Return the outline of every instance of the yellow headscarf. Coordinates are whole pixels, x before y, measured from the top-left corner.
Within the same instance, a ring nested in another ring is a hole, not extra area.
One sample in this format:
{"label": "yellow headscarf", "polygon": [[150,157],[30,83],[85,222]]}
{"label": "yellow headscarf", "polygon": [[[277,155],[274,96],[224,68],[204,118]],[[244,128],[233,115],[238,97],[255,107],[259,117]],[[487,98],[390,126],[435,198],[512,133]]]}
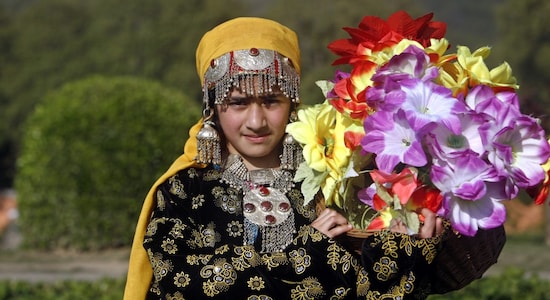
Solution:
{"label": "yellow headscarf", "polygon": [[[252,48],[274,50],[287,57],[292,61],[296,69],[300,74],[300,56],[297,36],[292,30],[276,22],[260,18],[243,17],[230,20],[221,24],[205,34],[201,40],[197,49],[196,56],[197,71],[203,83],[204,75],[210,64],[211,60],[231,51]],[[196,137],[202,125],[202,118],[189,130],[189,139],[185,142],[184,152],[154,184],[146,196],[138,221],[131,250],[127,280],[123,300],[134,300],[145,299],[153,275],[153,271],[147,254],[143,246],[143,242],[148,223],[155,204],[155,194],[158,186],[181,170],[191,167],[198,167],[194,160],[197,153]]]}

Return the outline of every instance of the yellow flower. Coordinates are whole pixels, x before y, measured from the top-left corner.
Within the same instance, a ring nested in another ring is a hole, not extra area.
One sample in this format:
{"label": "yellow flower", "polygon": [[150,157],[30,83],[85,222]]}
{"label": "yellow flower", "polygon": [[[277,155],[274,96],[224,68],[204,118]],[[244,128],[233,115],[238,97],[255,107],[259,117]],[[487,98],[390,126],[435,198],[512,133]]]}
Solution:
{"label": "yellow flower", "polygon": [[470,77],[470,87],[479,84],[484,84],[495,87],[505,87],[517,89],[516,79],[512,75],[512,71],[509,65],[505,62],[499,66],[491,70],[489,70],[485,63],[484,59],[490,54],[490,47],[481,47],[472,53],[468,47],[462,46],[457,46],[457,59],[460,66],[466,70]]}
{"label": "yellow flower", "polygon": [[348,165],[351,154],[351,150],[346,147],[344,140],[344,132],[352,125],[352,121],[336,111],[326,100],[324,103],[309,107],[298,111],[298,121],[292,123],[288,125],[286,131],[294,137],[294,139],[303,145],[303,153],[305,161],[308,167],[316,171],[318,176],[324,176],[319,188],[321,188],[328,205],[334,198],[341,180]]}

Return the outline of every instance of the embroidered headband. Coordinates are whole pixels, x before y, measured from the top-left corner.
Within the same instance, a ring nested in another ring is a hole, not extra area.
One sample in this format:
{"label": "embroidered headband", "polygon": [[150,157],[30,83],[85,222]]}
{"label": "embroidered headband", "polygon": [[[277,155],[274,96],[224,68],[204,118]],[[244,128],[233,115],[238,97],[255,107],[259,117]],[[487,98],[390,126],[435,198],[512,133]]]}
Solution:
{"label": "embroidered headband", "polygon": [[[298,89],[299,91],[300,59],[298,40],[294,31],[274,21],[260,18],[243,17],[230,20],[221,24],[205,34],[199,44],[196,54],[197,71],[201,80],[205,106],[208,107],[212,100],[216,104],[222,103],[231,87],[237,87],[249,95],[255,91],[259,93],[270,92],[273,86],[279,86],[282,92],[294,102],[299,103]],[[215,95],[210,100],[209,90],[215,89]]]}

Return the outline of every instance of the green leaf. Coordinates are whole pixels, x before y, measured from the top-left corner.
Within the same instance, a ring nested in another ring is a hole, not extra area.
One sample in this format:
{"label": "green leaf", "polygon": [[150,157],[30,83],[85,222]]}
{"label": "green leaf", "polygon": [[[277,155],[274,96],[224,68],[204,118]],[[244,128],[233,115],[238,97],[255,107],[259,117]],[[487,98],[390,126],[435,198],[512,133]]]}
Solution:
{"label": "green leaf", "polygon": [[304,196],[304,205],[306,205],[312,200],[319,190],[322,182],[324,181],[328,173],[329,172],[318,172],[307,166],[307,162],[303,162],[299,167],[296,172],[294,179],[294,181],[298,182],[303,180],[301,188],[302,193]]}

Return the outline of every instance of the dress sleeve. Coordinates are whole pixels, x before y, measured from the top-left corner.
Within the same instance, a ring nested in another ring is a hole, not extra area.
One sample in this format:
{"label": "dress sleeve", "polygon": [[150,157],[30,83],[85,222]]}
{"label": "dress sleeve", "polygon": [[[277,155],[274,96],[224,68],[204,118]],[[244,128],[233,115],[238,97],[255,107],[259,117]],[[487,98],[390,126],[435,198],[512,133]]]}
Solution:
{"label": "dress sleeve", "polygon": [[440,251],[442,240],[449,230],[447,226],[445,232],[435,237],[422,239],[411,235],[384,231],[374,234],[366,239],[363,245],[361,257],[361,264],[365,268],[370,284],[367,298],[378,299],[392,299],[396,298],[405,299],[409,298],[418,299],[425,299],[431,292],[431,282],[434,271],[434,261]]}

